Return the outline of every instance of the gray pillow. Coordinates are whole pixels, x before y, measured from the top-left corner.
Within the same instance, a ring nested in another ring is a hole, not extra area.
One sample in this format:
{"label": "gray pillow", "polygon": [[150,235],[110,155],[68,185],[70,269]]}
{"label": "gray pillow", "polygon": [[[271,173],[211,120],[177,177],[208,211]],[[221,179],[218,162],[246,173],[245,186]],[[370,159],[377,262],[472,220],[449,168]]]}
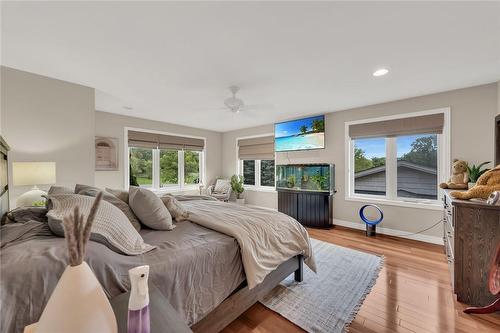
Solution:
{"label": "gray pillow", "polygon": [[161,199],[165,206],[168,210],[173,218],[178,222],[188,219],[189,215],[188,211],[184,209],[182,205],[178,202],[174,196],[170,194],[166,194],[161,197]]}
{"label": "gray pillow", "polygon": [[107,188],[106,186],[105,190],[110,193],[114,195],[121,200],[128,204],[129,202],[129,192],[124,190]]}
{"label": "gray pillow", "polygon": [[48,195],[61,194],[73,194],[74,192],[72,189],[67,187],[54,185],[50,187],[47,193]]}
{"label": "gray pillow", "polygon": [[[95,218],[91,231],[90,239],[103,244],[116,252],[131,255],[138,255],[149,251],[155,248],[155,247],[145,243],[139,233],[132,227],[124,213],[110,203],[103,200],[100,205]],[[64,236],[64,230],[62,226],[63,217],[68,215],[73,212],[74,207],[78,205],[82,214],[87,217],[95,199],[93,197],[76,194],[49,195],[48,202],[49,211],[47,214],[49,227],[53,233],[59,236]]]}
{"label": "gray pillow", "polygon": [[139,221],[132,210],[128,204],[118,198],[114,195],[101,190],[99,188],[87,185],[77,184],[75,187],[75,194],[79,194],[84,195],[95,197],[99,192],[103,191],[103,200],[104,200],[112,204],[121,210],[126,216],[129,220],[133,227],[140,232],[141,226]]}
{"label": "gray pillow", "polygon": [[155,195],[152,191],[142,188],[131,186],[129,190],[129,205],[142,223],[152,229],[159,230],[171,230],[175,227],[172,222],[172,217],[160,198]]}

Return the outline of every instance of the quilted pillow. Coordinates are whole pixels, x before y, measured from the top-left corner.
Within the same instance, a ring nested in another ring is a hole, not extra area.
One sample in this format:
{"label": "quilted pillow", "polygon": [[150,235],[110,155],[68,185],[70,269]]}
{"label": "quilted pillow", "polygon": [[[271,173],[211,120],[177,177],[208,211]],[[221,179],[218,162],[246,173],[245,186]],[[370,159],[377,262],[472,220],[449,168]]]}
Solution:
{"label": "quilted pillow", "polygon": [[[112,204],[103,200],[100,205],[95,218],[91,231],[90,239],[105,245],[115,252],[131,255],[138,255],[149,251],[155,248],[155,247],[145,243],[140,235],[132,226],[123,212]],[[49,227],[53,233],[59,236],[64,236],[64,232],[62,224],[63,217],[73,212],[74,207],[78,205],[82,214],[86,216],[88,215],[95,199],[93,197],[76,194],[62,194],[48,196],[48,207],[49,211],[47,214]]]}
{"label": "quilted pillow", "polygon": [[105,192],[98,188],[93,186],[77,184],[75,187],[75,194],[79,194],[84,195],[95,197],[99,192],[103,191],[103,200],[108,202],[112,204],[122,211],[126,216],[134,228],[140,232],[141,226],[139,221],[132,210],[127,203],[121,200],[113,194]]}
{"label": "quilted pillow", "polygon": [[129,190],[129,205],[142,223],[152,229],[159,230],[171,230],[175,227],[172,222],[172,217],[165,205],[155,193],[147,189],[131,186]]}
{"label": "quilted pillow", "polygon": [[225,179],[217,179],[214,189],[214,192],[223,194],[227,194],[230,190],[231,188],[231,184],[229,180]]}
{"label": "quilted pillow", "polygon": [[161,199],[173,218],[178,222],[189,219],[188,218],[189,214],[176,199],[175,197],[170,194],[165,194],[165,195],[161,197]]}

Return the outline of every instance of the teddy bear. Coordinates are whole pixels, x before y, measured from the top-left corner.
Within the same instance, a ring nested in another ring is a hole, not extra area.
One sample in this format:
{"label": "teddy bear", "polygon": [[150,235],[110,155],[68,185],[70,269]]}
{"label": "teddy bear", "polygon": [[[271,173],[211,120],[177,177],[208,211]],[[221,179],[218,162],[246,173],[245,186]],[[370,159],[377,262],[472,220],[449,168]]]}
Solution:
{"label": "teddy bear", "polygon": [[468,173],[467,162],[462,160],[454,159],[452,167],[452,175],[448,182],[439,184],[440,188],[445,189],[468,189],[468,184],[469,178]]}
{"label": "teddy bear", "polygon": [[492,192],[496,191],[500,191],[500,164],[494,168],[486,172],[481,176],[477,179],[476,185],[467,191],[462,192],[458,191],[451,192],[450,195],[456,198],[461,199],[467,200],[475,198],[487,199]]}

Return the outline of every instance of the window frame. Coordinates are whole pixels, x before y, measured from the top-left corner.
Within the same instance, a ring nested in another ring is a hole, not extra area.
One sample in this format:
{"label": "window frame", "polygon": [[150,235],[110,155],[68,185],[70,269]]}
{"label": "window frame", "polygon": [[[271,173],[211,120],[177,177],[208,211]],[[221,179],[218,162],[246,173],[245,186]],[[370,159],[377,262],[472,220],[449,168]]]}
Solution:
{"label": "window frame", "polygon": [[[255,185],[244,185],[245,190],[255,191],[270,192],[276,192],[276,153],[275,151],[273,161],[274,159],[275,167],[274,173],[275,179],[275,186],[261,186],[260,180],[261,164],[261,160],[255,160]],[[251,136],[237,137],[235,141],[235,145],[236,173],[238,175],[243,175],[243,160],[239,160],[239,150],[238,141],[244,139],[256,138],[259,137],[274,136],[274,132],[270,133],[267,133],[256,135]]]}
{"label": "window frame", "polygon": [[[261,161],[263,160],[254,160],[255,162],[255,185],[248,185],[244,184],[244,188],[250,190],[271,191],[275,191],[276,185],[272,186],[267,186],[261,185]],[[245,160],[238,160],[238,174],[241,175],[243,174],[243,161]],[[274,181],[276,184],[276,159],[274,159],[275,164],[274,177],[275,177]]]}
{"label": "window frame", "polygon": [[432,109],[431,110],[388,116],[348,122],[345,123],[345,162],[346,166],[345,181],[346,186],[345,195],[345,200],[350,201],[367,202],[407,207],[423,208],[435,210],[442,210],[441,198],[443,193],[438,189],[438,196],[436,200],[414,198],[398,197],[397,192],[397,137],[386,137],[386,196],[354,193],[354,141],[349,136],[349,125],[419,116],[440,113],[444,113],[444,122],[443,133],[437,135],[438,156],[437,175],[437,183],[444,179],[448,179],[450,175],[450,127],[451,115],[450,108]]}
{"label": "window frame", "polygon": [[[205,184],[206,163],[205,158],[205,148],[201,151],[197,151],[199,154],[199,164],[200,182],[197,184],[184,184],[184,151],[189,149],[177,150],[178,154],[178,183],[160,187],[160,151],[168,149],[151,148],[153,152],[153,168],[152,172],[153,182],[152,187],[144,187],[158,194],[164,193],[181,192],[199,190],[199,187]],[[204,140],[204,145],[206,148],[206,137],[190,136],[172,133],[128,127],[124,127],[124,165],[126,166],[124,169],[124,187],[127,191],[130,187],[129,174],[129,152],[128,137],[128,131],[140,131],[150,133],[169,135],[202,139]]]}

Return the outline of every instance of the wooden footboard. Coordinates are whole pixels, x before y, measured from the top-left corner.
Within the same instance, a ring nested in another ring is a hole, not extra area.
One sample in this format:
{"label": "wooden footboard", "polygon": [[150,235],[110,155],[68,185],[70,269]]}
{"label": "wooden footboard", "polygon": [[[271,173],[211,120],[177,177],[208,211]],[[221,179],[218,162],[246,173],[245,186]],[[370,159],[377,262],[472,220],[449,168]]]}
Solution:
{"label": "wooden footboard", "polygon": [[303,256],[299,255],[290,259],[282,264],[265,278],[263,282],[251,290],[246,286],[236,291],[200,321],[191,327],[194,332],[205,333],[217,333],[237,318],[250,307],[261,299],[284,279],[291,274],[295,272],[295,280],[301,282],[303,278]]}

